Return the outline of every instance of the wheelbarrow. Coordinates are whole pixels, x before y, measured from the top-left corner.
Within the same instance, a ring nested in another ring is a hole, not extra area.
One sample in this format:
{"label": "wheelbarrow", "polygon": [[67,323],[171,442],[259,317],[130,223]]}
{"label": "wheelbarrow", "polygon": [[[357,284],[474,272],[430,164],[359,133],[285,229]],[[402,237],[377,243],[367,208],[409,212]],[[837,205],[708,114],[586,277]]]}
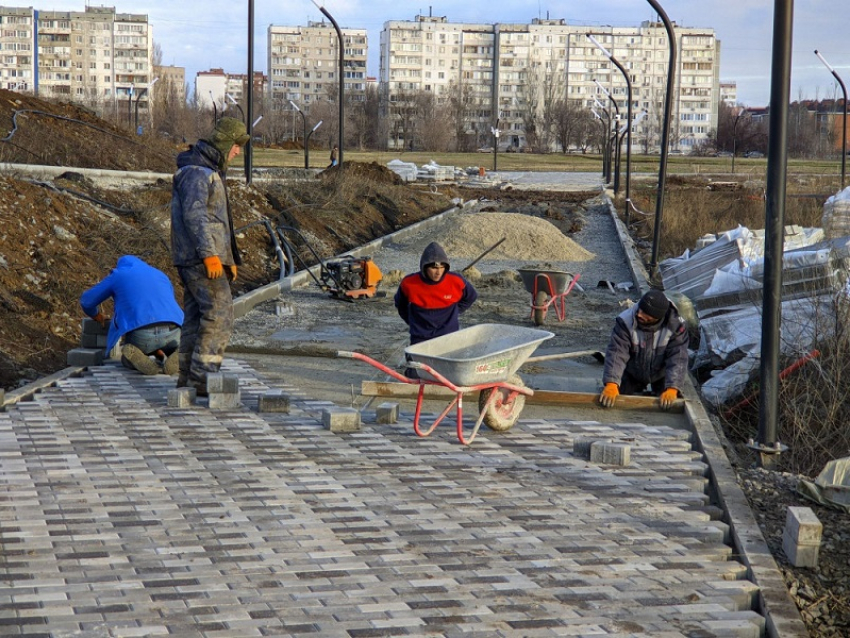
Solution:
{"label": "wheelbarrow", "polygon": [[[416,369],[418,378],[409,378],[362,353],[345,351],[338,351],[336,356],[351,358],[370,364],[400,382],[419,385],[414,420],[414,432],[421,437],[428,437],[456,405],[458,439],[463,446],[471,444],[483,423],[495,431],[508,431],[516,422],[525,404],[525,396],[533,396],[533,390],[524,386],[522,379],[515,373],[542,342],[554,336],[551,332],[517,326],[498,324],[481,324],[405,348],[408,367]],[[429,385],[437,385],[450,389],[455,397],[432,424],[426,428],[419,426],[425,389]],[[463,394],[479,391],[478,405],[480,414],[469,435],[465,437],[463,425]]]}
{"label": "wheelbarrow", "polygon": [[574,274],[564,271],[525,269],[518,270],[526,290],[532,294],[531,317],[534,324],[539,326],[544,324],[547,312],[550,307],[554,307],[558,320],[563,322],[566,316],[565,298],[577,284],[580,274]]}

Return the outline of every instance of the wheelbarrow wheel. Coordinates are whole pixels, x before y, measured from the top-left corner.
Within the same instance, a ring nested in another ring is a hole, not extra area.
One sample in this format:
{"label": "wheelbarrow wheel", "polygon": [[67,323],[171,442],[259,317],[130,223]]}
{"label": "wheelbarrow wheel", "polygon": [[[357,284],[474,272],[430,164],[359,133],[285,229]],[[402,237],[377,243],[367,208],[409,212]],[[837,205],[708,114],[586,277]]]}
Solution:
{"label": "wheelbarrow wheel", "polygon": [[546,307],[549,297],[548,293],[543,290],[539,290],[534,298],[533,319],[533,323],[538,326],[543,325],[545,321],[546,311]]}
{"label": "wheelbarrow wheel", "polygon": [[[518,394],[512,397],[510,391],[504,388],[493,388],[481,391],[479,395],[479,411],[483,411],[491,394],[496,391],[498,395],[485,413],[483,423],[493,430],[499,432],[507,431],[516,423],[525,404],[526,395]],[[512,385],[524,387],[524,383],[519,375],[514,375],[506,382]]]}

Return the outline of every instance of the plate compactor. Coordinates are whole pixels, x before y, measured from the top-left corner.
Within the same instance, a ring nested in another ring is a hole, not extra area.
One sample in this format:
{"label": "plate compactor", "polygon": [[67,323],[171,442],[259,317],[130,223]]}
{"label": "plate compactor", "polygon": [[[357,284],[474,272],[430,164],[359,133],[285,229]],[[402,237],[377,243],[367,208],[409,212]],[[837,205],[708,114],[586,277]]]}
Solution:
{"label": "plate compactor", "polygon": [[361,257],[345,256],[337,260],[322,263],[320,277],[322,288],[328,291],[334,297],[346,299],[358,299],[362,297],[371,298],[377,294],[377,287],[382,278],[382,273],[371,257]]}

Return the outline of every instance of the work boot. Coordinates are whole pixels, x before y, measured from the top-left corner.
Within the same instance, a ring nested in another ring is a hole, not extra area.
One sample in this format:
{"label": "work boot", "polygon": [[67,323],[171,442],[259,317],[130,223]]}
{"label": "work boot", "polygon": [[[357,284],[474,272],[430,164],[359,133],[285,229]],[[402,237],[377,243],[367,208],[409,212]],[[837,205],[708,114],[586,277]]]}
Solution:
{"label": "work boot", "polygon": [[178,353],[179,352],[175,351],[166,358],[163,367],[163,373],[170,376],[173,376],[179,373],[179,368]]}
{"label": "work boot", "polygon": [[159,373],[160,369],[156,362],[143,352],[136,346],[132,344],[128,344],[122,347],[122,364],[129,368],[134,369],[145,375],[155,375]]}

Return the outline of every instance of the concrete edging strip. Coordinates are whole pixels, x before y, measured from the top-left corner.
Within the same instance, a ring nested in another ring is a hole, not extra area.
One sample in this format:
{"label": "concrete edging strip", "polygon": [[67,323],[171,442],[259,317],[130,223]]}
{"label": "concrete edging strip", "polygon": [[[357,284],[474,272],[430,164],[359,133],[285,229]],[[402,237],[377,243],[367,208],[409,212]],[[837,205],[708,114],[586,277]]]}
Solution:
{"label": "concrete edging strip", "polygon": [[[697,450],[705,456],[710,470],[710,483],[715,496],[728,518],[735,550],[739,558],[749,570],[749,577],[759,588],[760,611],[765,618],[768,635],[772,638],[805,638],[809,635],[798,609],[785,584],[783,577],[756,521],[706,410],[701,402],[696,388],[688,376],[687,380],[685,412],[689,427],[696,439],[695,443]],[[650,288],[648,274],[637,252],[633,242],[609,197],[609,208],[636,284],[641,294]]]}

